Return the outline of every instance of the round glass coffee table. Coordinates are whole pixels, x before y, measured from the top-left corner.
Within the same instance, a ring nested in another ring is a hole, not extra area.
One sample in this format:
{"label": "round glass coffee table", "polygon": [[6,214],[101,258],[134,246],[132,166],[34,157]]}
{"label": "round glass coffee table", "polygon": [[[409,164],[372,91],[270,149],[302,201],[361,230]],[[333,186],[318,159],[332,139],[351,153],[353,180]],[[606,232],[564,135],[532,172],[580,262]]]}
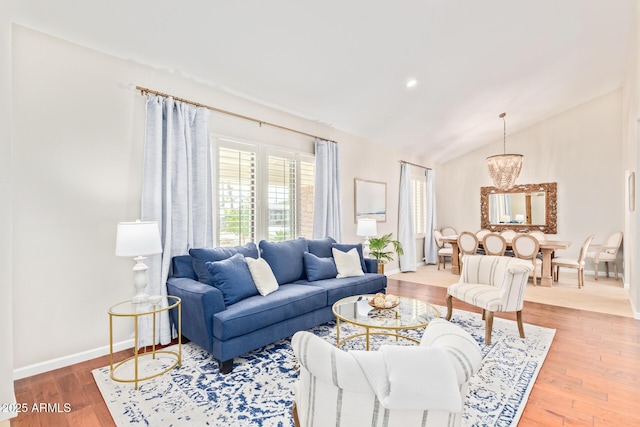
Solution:
{"label": "round glass coffee table", "polygon": [[[400,334],[401,330],[415,329],[427,326],[432,319],[440,317],[440,313],[438,309],[430,304],[413,298],[405,297],[399,297],[400,303],[397,307],[389,309],[377,309],[369,305],[369,301],[373,299],[375,295],[358,295],[339,300],[333,305],[332,309],[336,319],[336,346],[340,347],[344,342],[355,338],[365,336],[366,350],[370,349],[370,335],[384,335],[411,340],[419,343],[419,340]],[[355,334],[340,338],[340,322],[346,322],[364,328],[364,332]]]}

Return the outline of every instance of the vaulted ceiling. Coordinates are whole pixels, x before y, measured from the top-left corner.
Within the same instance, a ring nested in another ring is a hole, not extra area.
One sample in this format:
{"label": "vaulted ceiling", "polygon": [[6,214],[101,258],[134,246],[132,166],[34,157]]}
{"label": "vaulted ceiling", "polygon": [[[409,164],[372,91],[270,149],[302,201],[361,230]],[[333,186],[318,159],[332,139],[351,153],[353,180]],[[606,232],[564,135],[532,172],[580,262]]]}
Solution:
{"label": "vaulted ceiling", "polygon": [[[11,3],[14,22],[94,49],[151,66],[173,70],[226,91],[385,144],[390,144],[437,161],[445,161],[502,138],[501,112],[507,112],[507,130],[512,133],[620,87],[622,82],[634,18],[634,0],[480,0],[335,0],[313,1],[287,0],[252,1],[188,0],[113,0],[109,1],[43,0],[22,0]],[[418,82],[413,88],[405,87],[410,78]]]}

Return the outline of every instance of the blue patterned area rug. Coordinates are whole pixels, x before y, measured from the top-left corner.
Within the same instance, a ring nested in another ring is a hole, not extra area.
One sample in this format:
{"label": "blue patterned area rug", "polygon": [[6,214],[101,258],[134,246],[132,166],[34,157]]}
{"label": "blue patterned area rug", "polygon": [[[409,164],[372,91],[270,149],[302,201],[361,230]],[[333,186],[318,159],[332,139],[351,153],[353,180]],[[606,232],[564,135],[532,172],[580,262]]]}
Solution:
{"label": "blue patterned area rug", "polygon": [[[183,366],[140,384],[137,391],[132,384],[116,382],[110,379],[108,366],[93,371],[94,378],[117,426],[143,425],[152,426],[293,426],[291,411],[294,384],[297,378],[297,364],[288,339],[282,340],[236,359],[232,374],[220,375],[217,364],[208,353],[191,343],[183,345]],[[525,324],[526,340],[519,338],[516,322],[494,317],[492,346],[484,346],[484,323],[478,314],[455,310],[452,321],[471,333],[480,344],[483,352],[483,364],[481,370],[471,379],[464,412],[463,426],[516,426],[523,411],[530,392],[553,339],[556,330]],[[335,344],[335,324],[331,322],[310,331]],[[388,337],[372,337],[372,349],[376,349],[379,345],[393,343]],[[347,349],[364,349],[364,342],[355,339],[344,344]],[[142,369],[157,369],[168,360],[147,361]],[[419,338],[423,330],[407,331],[407,335]],[[347,334],[353,326],[342,324],[342,334]],[[415,345],[406,340],[400,340],[400,344]],[[126,375],[126,371],[119,371],[119,375]]]}

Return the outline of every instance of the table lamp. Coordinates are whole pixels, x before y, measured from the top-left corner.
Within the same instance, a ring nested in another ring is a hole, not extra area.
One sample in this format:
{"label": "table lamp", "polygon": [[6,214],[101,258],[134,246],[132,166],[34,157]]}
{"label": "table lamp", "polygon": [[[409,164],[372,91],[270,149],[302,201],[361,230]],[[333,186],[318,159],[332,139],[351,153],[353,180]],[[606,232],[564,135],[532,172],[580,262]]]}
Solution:
{"label": "table lamp", "polygon": [[134,276],[134,285],[136,292],[131,301],[135,303],[145,302],[149,296],[144,292],[147,285],[147,271],[148,267],[144,262],[147,255],[153,255],[162,253],[162,249],[158,225],[156,221],[142,221],[138,220],[134,222],[122,222],[118,224],[117,229],[116,248],[115,252],[116,256],[120,256],[133,257],[136,262],[133,268]]}
{"label": "table lamp", "polygon": [[361,236],[365,237],[363,244],[363,255],[366,259],[370,253],[369,241],[369,237],[376,236],[377,234],[377,225],[375,219],[366,218],[358,219],[356,232],[357,236]]}

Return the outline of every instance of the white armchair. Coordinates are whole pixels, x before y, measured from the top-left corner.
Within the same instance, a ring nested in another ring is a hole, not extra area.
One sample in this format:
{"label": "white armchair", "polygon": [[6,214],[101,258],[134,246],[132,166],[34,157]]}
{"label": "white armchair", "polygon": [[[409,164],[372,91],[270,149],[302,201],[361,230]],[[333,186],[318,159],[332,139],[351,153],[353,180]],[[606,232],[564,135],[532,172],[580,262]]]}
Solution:
{"label": "white armchair", "polygon": [[519,332],[521,337],[525,337],[522,319],[522,312],[525,291],[529,274],[533,268],[532,263],[521,259],[511,257],[482,255],[465,255],[459,282],[448,287],[447,305],[448,311],[445,319],[449,320],[452,316],[452,299],[454,298],[482,309],[483,317],[485,321],[485,344],[490,346],[494,312],[516,312]]}
{"label": "white armchair", "polygon": [[[442,319],[434,319],[426,328],[419,346],[402,347],[388,346],[374,352],[354,351],[346,352],[309,332],[303,331],[296,333],[292,339],[293,350],[300,364],[299,379],[295,386],[295,401],[293,411],[295,425],[300,427],[371,426],[405,427],[418,426],[460,426],[469,379],[481,366],[482,354],[478,345],[470,334],[459,327]],[[443,389],[455,393],[453,400],[456,411],[443,410]],[[393,351],[402,356],[403,363],[390,363],[391,358],[385,358]],[[437,372],[433,381],[423,381],[429,374],[424,372],[429,370]],[[423,358],[424,352],[433,350],[438,358]],[[373,376],[370,368],[379,367]],[[402,371],[411,373],[399,376]]]}

